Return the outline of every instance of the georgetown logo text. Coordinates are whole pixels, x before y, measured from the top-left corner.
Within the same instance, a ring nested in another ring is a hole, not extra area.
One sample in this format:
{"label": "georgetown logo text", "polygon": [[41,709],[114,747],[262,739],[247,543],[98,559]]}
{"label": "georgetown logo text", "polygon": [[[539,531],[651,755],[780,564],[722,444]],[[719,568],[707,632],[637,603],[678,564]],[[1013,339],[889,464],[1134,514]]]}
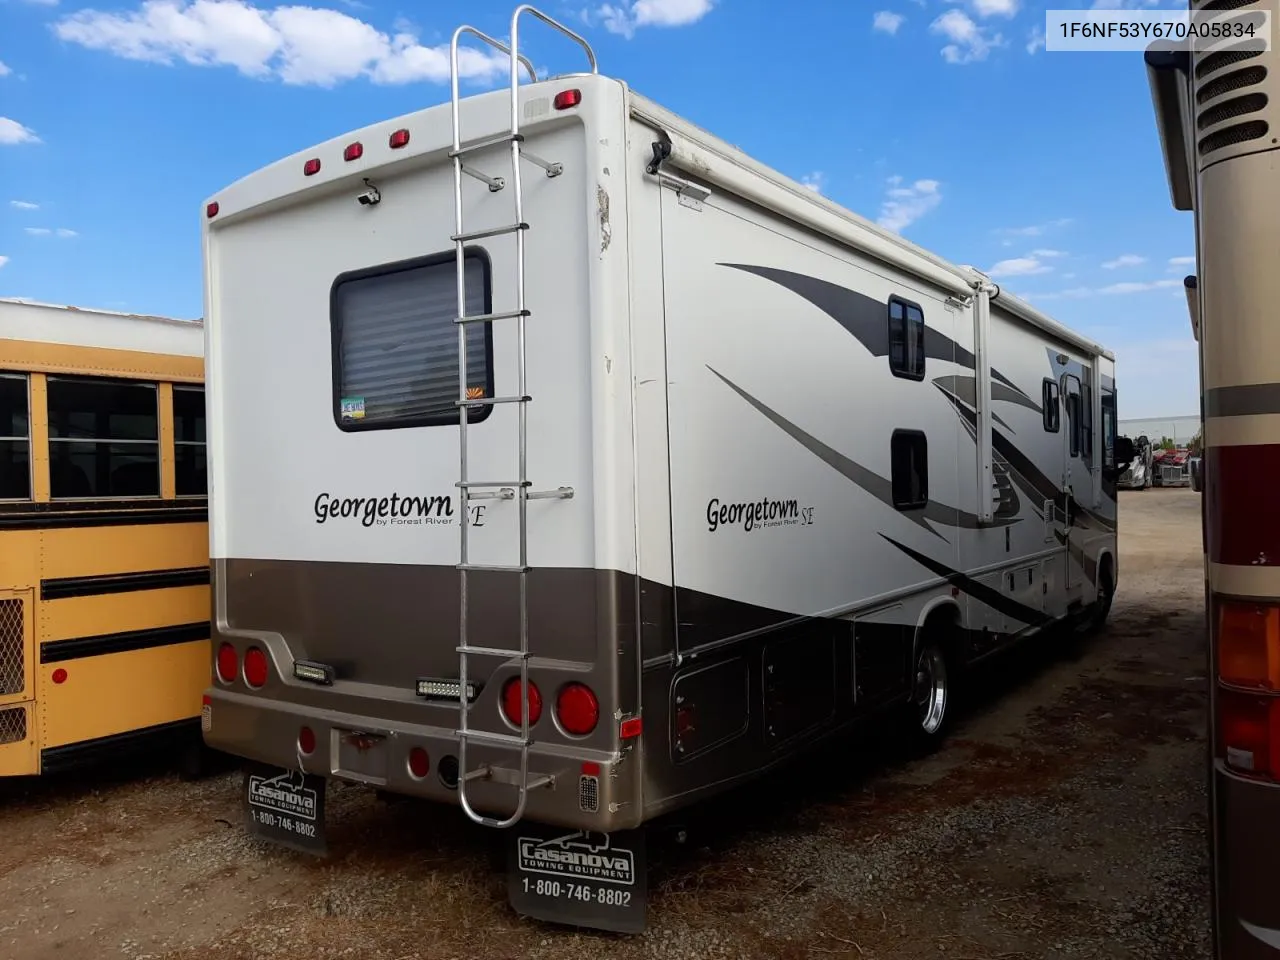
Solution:
{"label": "georgetown logo text", "polygon": [[773,500],[766,498],[753,502],[723,503],[716,497],[709,501],[706,514],[709,532],[728,525],[738,525],[748,532],[758,528],[799,524],[806,525],[811,524],[813,519],[813,507],[806,507],[801,509],[795,499]]}
{"label": "georgetown logo text", "polygon": [[[337,497],[325,492],[319,494],[314,501],[315,522],[319,524],[338,518],[356,518],[363,527],[379,526],[426,525],[451,524],[455,513],[453,498],[449,496],[403,496],[397,493],[380,497]],[[484,505],[469,505],[469,525],[484,526]]]}

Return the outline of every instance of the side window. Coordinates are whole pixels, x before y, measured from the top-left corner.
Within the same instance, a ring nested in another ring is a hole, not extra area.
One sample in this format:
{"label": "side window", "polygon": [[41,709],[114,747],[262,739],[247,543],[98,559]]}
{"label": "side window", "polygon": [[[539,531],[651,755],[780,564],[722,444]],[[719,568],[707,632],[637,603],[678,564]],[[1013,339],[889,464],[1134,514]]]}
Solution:
{"label": "side window", "polygon": [[31,473],[28,377],[21,374],[0,374],[0,500],[27,500],[31,498]]}
{"label": "side window", "polygon": [[922,381],[925,374],[925,325],[921,308],[917,305],[892,296],[888,303],[889,359],[891,371],[895,376]]}
{"label": "side window", "polygon": [[[457,424],[459,383],[456,269],[453,254],[367,270],[339,277],[332,290],[331,315],[333,345],[333,415],[338,426],[345,431],[369,429]],[[468,397],[493,397],[492,338],[488,323],[466,324]],[[490,312],[489,261],[474,253],[465,259],[466,316]],[[469,407],[468,423],[484,420],[492,406]]]}
{"label": "side window", "polygon": [[159,497],[160,491],[158,424],[158,389],[154,383],[125,380],[50,376],[47,383],[51,495],[52,499],[139,497]]}
{"label": "side window", "polygon": [[1061,409],[1059,399],[1059,388],[1056,381],[1046,377],[1042,383],[1042,406],[1044,431],[1052,433],[1059,433],[1060,427]]}
{"label": "side window", "polygon": [[926,506],[928,499],[928,472],[927,441],[924,433],[920,431],[899,429],[894,431],[891,437],[891,480],[893,503],[898,510],[918,509]]}
{"label": "side window", "polygon": [[1101,403],[1103,423],[1103,466],[1112,469],[1115,465],[1115,451],[1114,446],[1117,425],[1116,416],[1116,399],[1114,391],[1103,391]]}
{"label": "side window", "polygon": [[1090,384],[1082,384],[1080,406],[1081,410],[1080,425],[1080,435],[1079,446],[1084,452],[1085,459],[1091,461],[1093,454],[1093,438],[1094,432],[1092,394]]}
{"label": "side window", "polygon": [[1066,397],[1066,406],[1069,423],[1070,455],[1074,457],[1081,455],[1082,416],[1081,409],[1080,394],[1071,390]]}
{"label": "side window", "polygon": [[205,393],[202,387],[175,384],[173,391],[175,478],[175,492],[178,497],[197,496],[207,496],[207,473],[205,419]]}

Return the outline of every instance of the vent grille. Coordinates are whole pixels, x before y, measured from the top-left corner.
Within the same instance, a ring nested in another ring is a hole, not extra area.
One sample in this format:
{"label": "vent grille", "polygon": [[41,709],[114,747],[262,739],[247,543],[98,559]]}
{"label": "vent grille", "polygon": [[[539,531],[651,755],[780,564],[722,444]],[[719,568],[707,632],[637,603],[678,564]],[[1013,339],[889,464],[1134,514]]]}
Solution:
{"label": "vent grille", "polygon": [[599,778],[594,776],[581,775],[579,785],[579,806],[582,811],[592,813],[597,812],[599,807]]}
{"label": "vent grille", "polygon": [[1202,105],[1211,100],[1231,93],[1244,87],[1256,85],[1262,83],[1267,75],[1266,67],[1255,66],[1235,71],[1210,81],[1202,86],[1197,92],[1196,96],[1198,104]]}
{"label": "vent grille", "polygon": [[25,684],[24,601],[18,598],[0,599],[0,697],[23,693]]}
{"label": "vent grille", "polygon": [[1268,100],[1264,93],[1255,93],[1229,99],[1202,111],[1197,118],[1197,127],[1201,130],[1235,118],[1262,111],[1266,107]]}
{"label": "vent grille", "polygon": [[1198,11],[1204,11],[1227,10],[1236,9],[1256,2],[1256,0],[1201,0],[1195,4]]}
{"label": "vent grille", "polygon": [[1224,148],[1264,137],[1268,134],[1269,126],[1265,121],[1258,120],[1237,125],[1218,131],[1203,138],[1199,141],[1198,148],[1201,155]]}
{"label": "vent grille", "polygon": [[0,745],[24,742],[27,738],[27,715],[25,707],[19,706],[0,710]]}
{"label": "vent grille", "polygon": [[1263,50],[1234,49],[1211,53],[1198,60],[1195,67],[1195,77],[1198,81],[1213,73],[1242,62],[1262,56]]}

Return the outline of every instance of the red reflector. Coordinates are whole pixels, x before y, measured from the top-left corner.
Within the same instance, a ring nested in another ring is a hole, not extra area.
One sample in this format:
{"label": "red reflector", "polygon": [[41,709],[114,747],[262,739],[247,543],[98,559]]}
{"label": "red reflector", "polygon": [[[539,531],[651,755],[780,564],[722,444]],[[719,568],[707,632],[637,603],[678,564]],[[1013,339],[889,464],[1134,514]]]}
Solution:
{"label": "red reflector", "polygon": [[393,149],[397,149],[405,146],[409,143],[410,137],[410,131],[407,129],[399,129],[391,134],[389,140],[389,146]]}
{"label": "red reflector", "polygon": [[318,158],[314,158],[307,161],[304,165],[304,175],[309,176],[313,175],[319,171],[321,167],[321,163]]}
{"label": "red reflector", "polygon": [[640,736],[642,731],[642,721],[640,717],[630,717],[622,721],[620,725],[620,737],[623,739],[632,739]]}
{"label": "red reflector", "polygon": [[212,697],[206,693],[202,698],[202,706],[212,706]]}
{"label": "red reflector", "polygon": [[562,688],[557,698],[556,708],[557,716],[563,729],[571,735],[582,736],[593,731],[599,719],[599,707],[597,699],[593,692],[584,684],[573,682]]}
{"label": "red reflector", "polygon": [[600,763],[588,761],[582,763],[581,772],[583,776],[599,777],[601,770]]}
{"label": "red reflector", "polygon": [[[519,678],[513,678],[504,685],[502,696],[502,707],[504,714],[509,722],[518,727],[522,725],[523,700]],[[530,682],[528,691],[529,719],[530,726],[535,725],[540,717],[542,705],[540,693],[535,683]]]}
{"label": "red reflector", "polygon": [[1280,780],[1280,698],[1268,697],[1221,689],[1218,692],[1218,752],[1228,767],[1242,774]]}
{"label": "red reflector", "polygon": [[224,642],[219,647],[216,662],[217,677],[224,683],[232,683],[236,678],[239,671],[239,661],[234,647],[229,643]]}
{"label": "red reflector", "polygon": [[268,680],[268,664],[266,655],[258,647],[251,647],[246,653],[244,661],[244,674],[246,682],[252,687],[262,687]]}
{"label": "red reflector", "polygon": [[206,214],[207,218],[214,218],[218,213],[220,208],[218,202],[210,202],[206,208]]}
{"label": "red reflector", "polygon": [[430,763],[428,754],[422,747],[413,747],[409,753],[408,762],[409,769],[411,773],[415,778],[420,779],[425,778],[428,774],[430,770]]}
{"label": "red reflector", "polygon": [[299,730],[298,741],[298,746],[301,753],[305,755],[310,755],[315,751],[317,743],[316,736],[314,732],[308,727],[304,726]]}
{"label": "red reflector", "polygon": [[573,107],[580,104],[582,97],[581,91],[575,88],[562,91],[555,96],[553,103],[555,109],[561,110]]}
{"label": "red reflector", "polygon": [[352,161],[360,158],[363,153],[363,147],[361,142],[354,142],[345,148],[344,153],[344,161]]}
{"label": "red reflector", "polygon": [[63,668],[58,668],[53,671],[51,678],[54,684],[61,684],[65,682],[68,676],[67,671]]}

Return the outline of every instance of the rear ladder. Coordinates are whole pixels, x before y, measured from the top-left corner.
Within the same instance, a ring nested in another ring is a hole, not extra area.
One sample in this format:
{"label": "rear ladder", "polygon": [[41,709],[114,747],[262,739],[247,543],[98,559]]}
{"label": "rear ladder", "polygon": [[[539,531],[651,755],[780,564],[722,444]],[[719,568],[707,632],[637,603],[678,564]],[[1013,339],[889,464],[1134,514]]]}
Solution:
{"label": "rear ladder", "polygon": [[[460,587],[459,684],[459,800],[464,811],[475,823],[498,828],[510,827],[522,818],[529,791],[552,783],[548,774],[531,778],[528,767],[531,742],[529,724],[527,502],[532,499],[569,499],[575,493],[570,486],[532,492],[527,475],[527,404],[531,401],[526,384],[526,320],[531,314],[525,303],[525,232],[530,228],[523,218],[521,161],[531,162],[541,168],[549,178],[561,175],[563,167],[524,150],[519,125],[519,70],[522,65],[534,83],[538,79],[530,61],[518,52],[518,21],[527,12],[580,44],[586,53],[592,74],[598,73],[595,55],[585,39],[531,6],[521,4],[513,14],[510,26],[510,47],[472,27],[460,26],[451,40],[451,90],[454,190],[456,275],[459,366],[459,445],[460,555],[458,564]],[[510,57],[510,132],[461,143],[458,56],[459,39],[469,33]],[[516,309],[488,314],[467,315],[463,248],[471,241],[513,234],[516,246]],[[487,324],[502,320],[515,320],[518,327],[518,390],[515,395],[476,399],[468,396],[466,328],[471,324]],[[472,481],[468,475],[467,428],[469,409],[510,403],[518,405],[518,479],[511,481]],[[519,647],[515,649],[471,645],[468,636],[468,575],[472,570],[515,575],[519,584]],[[520,662],[521,720],[520,735],[476,729],[469,725],[468,669],[471,656]],[[465,155],[505,143],[511,146],[511,189],[515,208],[512,224],[468,233],[464,230],[462,192],[464,174],[484,183],[492,193],[507,188],[505,178],[488,175],[466,164]],[[515,565],[476,564],[468,561],[469,501],[481,499],[515,501],[518,510],[519,556]],[[467,748],[470,742],[519,751],[516,810],[506,819],[484,816],[471,807],[466,786],[474,780],[494,778],[491,764],[468,769]]]}

